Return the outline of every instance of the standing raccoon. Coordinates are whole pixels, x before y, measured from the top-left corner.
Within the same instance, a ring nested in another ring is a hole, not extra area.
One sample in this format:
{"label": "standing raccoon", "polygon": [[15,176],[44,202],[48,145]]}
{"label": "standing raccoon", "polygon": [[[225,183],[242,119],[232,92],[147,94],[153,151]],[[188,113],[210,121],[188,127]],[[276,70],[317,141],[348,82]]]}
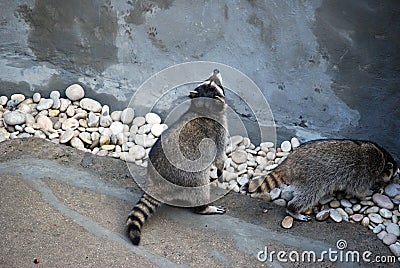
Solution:
{"label": "standing raccoon", "polygon": [[133,244],[138,245],[140,241],[141,229],[149,216],[163,203],[170,204],[181,207],[192,207],[197,214],[224,214],[227,209],[217,206],[209,206],[210,198],[209,169],[213,163],[217,168],[217,174],[221,177],[225,158],[226,130],[226,117],[225,113],[226,107],[224,90],[221,83],[222,79],[218,70],[214,70],[211,76],[190,93],[191,100],[189,108],[178,120],[162,133],[150,151],[147,174],[148,184],[146,191],[130,213],[127,220],[127,232]]}
{"label": "standing raccoon", "polygon": [[351,140],[317,140],[302,144],[266,177],[252,180],[249,185],[249,192],[261,192],[268,191],[283,184],[291,185],[294,189],[294,197],[288,204],[287,209],[287,213],[299,220],[308,221],[312,218],[301,213],[317,204],[324,195],[331,194],[336,191],[344,191],[351,195],[360,198],[364,197],[370,188],[380,186],[395,176],[398,171],[398,167],[392,156],[384,149],[375,143],[367,141]]}

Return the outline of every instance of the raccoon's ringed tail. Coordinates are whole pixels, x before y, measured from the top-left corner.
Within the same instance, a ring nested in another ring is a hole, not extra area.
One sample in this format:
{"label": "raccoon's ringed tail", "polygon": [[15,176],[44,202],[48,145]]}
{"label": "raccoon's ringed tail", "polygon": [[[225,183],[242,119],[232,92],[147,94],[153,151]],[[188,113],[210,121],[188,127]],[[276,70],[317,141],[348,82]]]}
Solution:
{"label": "raccoon's ringed tail", "polygon": [[162,203],[158,201],[145,193],[144,194],[132,210],[128,217],[126,224],[127,226],[127,231],[129,236],[131,240],[134,245],[138,245],[140,243],[141,229],[146,221],[155,211]]}
{"label": "raccoon's ringed tail", "polygon": [[286,181],[277,174],[274,173],[276,172],[272,172],[264,177],[256,178],[250,181],[248,191],[249,193],[253,193],[258,192],[256,193],[268,192],[275,188],[282,186],[282,184],[286,183]]}

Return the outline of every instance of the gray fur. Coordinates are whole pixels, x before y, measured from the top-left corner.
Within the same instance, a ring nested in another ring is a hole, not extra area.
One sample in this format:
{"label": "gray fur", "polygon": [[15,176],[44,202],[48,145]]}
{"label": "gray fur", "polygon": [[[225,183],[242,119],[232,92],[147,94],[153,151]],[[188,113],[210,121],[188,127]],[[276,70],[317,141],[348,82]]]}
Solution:
{"label": "gray fur", "polygon": [[[191,102],[189,109],[173,124],[165,131],[161,135],[152,148],[149,154],[148,179],[149,181],[146,192],[132,211],[127,221],[129,237],[136,246],[140,241],[140,230],[146,220],[154,211],[157,206],[164,202],[178,206],[187,207],[194,207],[195,212],[201,214],[221,214],[226,212],[225,208],[206,205],[210,203],[209,170],[213,163],[221,175],[225,158],[226,132],[225,97],[221,82],[221,77],[218,70],[214,70],[210,78],[201,84],[194,90],[190,92]],[[142,208],[148,198],[153,205],[151,211]]]}
{"label": "gray fur", "polygon": [[279,176],[280,180],[294,187],[294,197],[288,204],[287,210],[289,214],[300,220],[310,220],[310,217],[299,214],[317,204],[321,197],[336,191],[343,191],[358,198],[363,198],[370,189],[374,187],[378,187],[389,181],[395,174],[397,170],[397,164],[389,153],[384,149],[375,143],[369,141],[349,140],[318,140],[305,143],[300,146],[283,161],[271,174],[275,177]]}

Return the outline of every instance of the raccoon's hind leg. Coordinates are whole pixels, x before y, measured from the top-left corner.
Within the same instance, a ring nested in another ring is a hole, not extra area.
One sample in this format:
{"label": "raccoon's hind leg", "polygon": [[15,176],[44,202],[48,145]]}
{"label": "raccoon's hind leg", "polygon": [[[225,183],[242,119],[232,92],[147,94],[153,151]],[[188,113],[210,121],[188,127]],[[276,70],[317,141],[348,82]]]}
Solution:
{"label": "raccoon's hind leg", "polygon": [[126,222],[128,235],[134,245],[138,245],[140,243],[141,233],[141,229],[146,221],[155,211],[162,203],[158,201],[145,193],[134,207],[128,217]]}
{"label": "raccoon's hind leg", "polygon": [[310,207],[312,204],[312,200],[313,199],[308,196],[297,195],[290,201],[289,202],[286,210],[289,215],[298,220],[303,221],[310,221],[311,217],[310,216],[301,214],[305,207]]}
{"label": "raccoon's hind leg", "polygon": [[205,206],[201,206],[193,208],[193,211],[198,214],[206,215],[217,214],[223,214],[226,212],[226,208],[225,208],[221,206],[203,205]]}
{"label": "raccoon's hind leg", "polygon": [[223,181],[223,176],[222,178],[224,167],[224,163],[225,163],[224,159],[226,158],[222,157],[220,158],[222,159],[218,159],[215,161],[215,165],[217,169],[217,175],[218,181],[222,183]]}

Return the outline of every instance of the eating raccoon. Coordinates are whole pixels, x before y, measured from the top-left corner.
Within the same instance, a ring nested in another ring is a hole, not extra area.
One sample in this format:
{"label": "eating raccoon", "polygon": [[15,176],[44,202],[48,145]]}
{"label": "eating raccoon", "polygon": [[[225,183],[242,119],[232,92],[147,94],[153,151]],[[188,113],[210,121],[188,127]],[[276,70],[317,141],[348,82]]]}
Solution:
{"label": "eating raccoon", "polygon": [[210,184],[209,169],[212,164],[217,167],[217,174],[221,176],[225,159],[226,129],[226,113],[225,93],[222,84],[221,73],[216,68],[210,77],[190,92],[190,105],[187,111],[181,115],[177,121],[161,134],[149,152],[147,175],[149,182],[147,189],[141,198],[132,210],[127,219],[127,232],[133,244],[138,246],[141,235],[141,229],[146,221],[162,203],[183,207],[192,207],[197,214],[223,214],[227,210],[223,207],[208,205],[210,201]]}
{"label": "eating raccoon", "polygon": [[358,198],[363,198],[371,188],[381,187],[398,173],[398,168],[397,164],[391,155],[383,148],[374,142],[358,140],[331,140],[318,140],[307,142],[301,145],[296,149],[278,166],[270,173],[264,177],[252,179],[249,184],[248,192],[263,192],[268,191],[283,184],[287,184],[292,186],[294,190],[294,196],[292,200],[288,202],[287,209],[287,213],[297,219],[303,221],[308,221],[312,218],[301,213],[317,204],[321,197],[339,191],[344,191],[348,194]]}

